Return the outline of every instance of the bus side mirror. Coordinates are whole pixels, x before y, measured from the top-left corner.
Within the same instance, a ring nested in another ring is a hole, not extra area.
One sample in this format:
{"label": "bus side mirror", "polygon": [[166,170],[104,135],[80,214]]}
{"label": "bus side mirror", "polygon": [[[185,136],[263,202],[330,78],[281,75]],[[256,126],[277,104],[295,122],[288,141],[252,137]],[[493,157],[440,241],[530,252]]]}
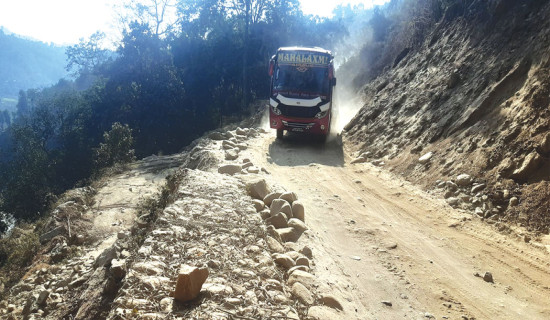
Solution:
{"label": "bus side mirror", "polygon": [[273,75],[275,62],[272,59],[269,64],[269,69],[268,73],[270,77],[271,76]]}
{"label": "bus side mirror", "polygon": [[332,79],[332,86],[336,86],[337,80],[335,77],[333,78]]}

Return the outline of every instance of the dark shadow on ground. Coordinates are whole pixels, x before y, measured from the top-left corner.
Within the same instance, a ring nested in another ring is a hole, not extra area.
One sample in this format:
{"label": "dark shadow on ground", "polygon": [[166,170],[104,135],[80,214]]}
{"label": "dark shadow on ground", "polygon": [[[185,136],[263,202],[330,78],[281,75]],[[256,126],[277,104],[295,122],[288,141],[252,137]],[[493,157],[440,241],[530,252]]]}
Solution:
{"label": "dark shadow on ground", "polygon": [[336,166],[340,167],[344,166],[344,154],[342,144],[340,138],[335,136],[330,136],[325,143],[319,136],[293,133],[288,133],[281,139],[274,140],[269,147],[269,155],[273,163],[282,166],[293,166],[308,165],[313,163],[331,166]]}

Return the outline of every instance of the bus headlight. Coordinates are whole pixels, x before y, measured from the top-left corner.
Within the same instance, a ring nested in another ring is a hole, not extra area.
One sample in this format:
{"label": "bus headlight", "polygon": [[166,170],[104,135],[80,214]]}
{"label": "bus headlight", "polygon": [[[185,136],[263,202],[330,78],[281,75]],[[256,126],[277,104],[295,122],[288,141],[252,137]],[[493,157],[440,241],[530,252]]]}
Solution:
{"label": "bus headlight", "polygon": [[322,111],[318,113],[314,116],[316,117],[314,118],[321,119],[327,116],[328,112],[329,111]]}
{"label": "bus headlight", "polygon": [[273,106],[271,108],[273,113],[275,113],[277,115],[281,115],[281,112],[277,107]]}

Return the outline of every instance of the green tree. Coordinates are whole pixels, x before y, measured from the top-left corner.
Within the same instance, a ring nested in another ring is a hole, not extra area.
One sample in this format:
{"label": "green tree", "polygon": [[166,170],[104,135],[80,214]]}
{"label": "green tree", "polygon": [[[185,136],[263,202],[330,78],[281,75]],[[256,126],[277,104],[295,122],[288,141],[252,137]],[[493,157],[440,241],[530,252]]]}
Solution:
{"label": "green tree", "polygon": [[93,73],[100,66],[107,62],[109,58],[109,51],[102,46],[105,39],[105,34],[102,32],[97,32],[92,34],[89,39],[81,38],[78,44],[70,46],[66,49],[66,53],[68,62],[66,70],[76,76],[82,74]]}
{"label": "green tree", "polygon": [[104,142],[100,143],[99,147],[95,151],[95,163],[98,168],[102,168],[116,164],[123,164],[135,160],[135,151],[133,148],[134,143],[132,135],[132,131],[127,124],[125,125],[115,122],[112,126],[110,131],[104,133],[103,136]]}

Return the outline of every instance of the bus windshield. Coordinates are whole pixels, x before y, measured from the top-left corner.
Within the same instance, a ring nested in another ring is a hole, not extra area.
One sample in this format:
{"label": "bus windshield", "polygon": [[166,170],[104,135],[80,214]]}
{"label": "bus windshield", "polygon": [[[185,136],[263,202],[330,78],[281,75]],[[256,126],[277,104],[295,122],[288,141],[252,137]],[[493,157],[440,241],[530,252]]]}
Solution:
{"label": "bus windshield", "polygon": [[291,95],[296,94],[308,94],[312,96],[328,96],[329,90],[328,67],[309,67],[286,65],[281,65],[276,68],[273,77],[273,93],[282,93],[284,92]]}

